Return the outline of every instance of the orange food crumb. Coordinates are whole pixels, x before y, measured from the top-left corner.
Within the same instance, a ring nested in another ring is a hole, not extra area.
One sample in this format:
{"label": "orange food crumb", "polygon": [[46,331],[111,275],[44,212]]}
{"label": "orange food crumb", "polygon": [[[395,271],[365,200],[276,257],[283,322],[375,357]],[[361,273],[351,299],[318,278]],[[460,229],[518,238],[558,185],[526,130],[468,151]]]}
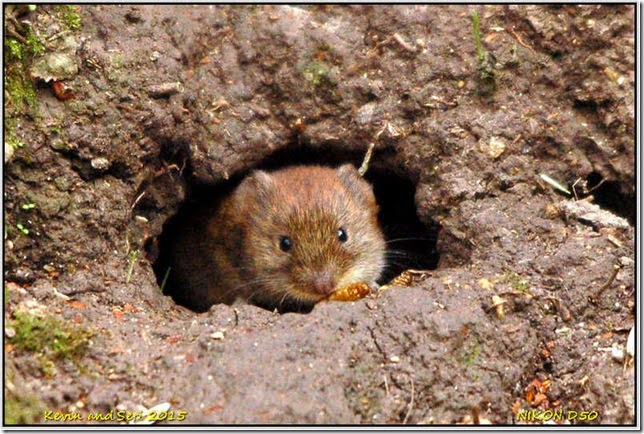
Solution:
{"label": "orange food crumb", "polygon": [[363,298],[370,293],[370,288],[368,284],[364,282],[361,282],[349,285],[348,285],[337,290],[329,295],[326,299],[333,301],[354,301]]}

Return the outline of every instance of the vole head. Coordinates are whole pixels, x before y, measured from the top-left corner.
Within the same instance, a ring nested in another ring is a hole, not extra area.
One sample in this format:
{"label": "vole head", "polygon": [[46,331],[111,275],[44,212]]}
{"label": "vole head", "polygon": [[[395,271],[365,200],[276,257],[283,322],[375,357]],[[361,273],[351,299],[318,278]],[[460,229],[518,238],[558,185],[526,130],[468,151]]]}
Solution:
{"label": "vole head", "polygon": [[254,281],[253,290],[255,299],[276,301],[278,306],[284,300],[293,300],[306,304],[313,304],[340,287],[359,282],[372,282],[378,279],[384,266],[385,243],[377,221],[378,208],[371,188],[352,165],[344,165],[337,169],[315,166],[296,166],[273,172],[255,171],[239,186],[239,193],[249,206],[247,231],[244,249],[247,260],[246,269],[255,273],[248,279]]}

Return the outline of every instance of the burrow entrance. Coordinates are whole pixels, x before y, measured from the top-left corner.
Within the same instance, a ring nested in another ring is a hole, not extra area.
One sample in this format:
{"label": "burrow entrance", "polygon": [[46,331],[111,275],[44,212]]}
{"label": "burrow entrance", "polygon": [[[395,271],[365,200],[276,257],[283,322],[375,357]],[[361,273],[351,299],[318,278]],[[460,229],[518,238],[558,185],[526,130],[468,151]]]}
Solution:
{"label": "burrow entrance", "polygon": [[627,219],[631,224],[635,225],[636,215],[636,204],[634,195],[625,194],[619,182],[615,181],[608,181],[597,172],[591,172],[586,179],[586,185],[580,189],[572,187],[579,196],[581,198],[591,195],[593,196],[597,205]]}
{"label": "burrow entrance", "polygon": [[[378,283],[384,284],[407,269],[434,270],[438,263],[437,237],[441,226],[434,224],[426,225],[417,217],[415,199],[416,181],[404,175],[404,171],[397,170],[385,164],[388,158],[385,152],[381,154],[376,150],[365,178],[372,185],[379,207],[379,223],[384,233],[387,244],[387,258],[386,267]],[[156,279],[165,294],[172,296],[175,302],[198,312],[206,310],[184,293],[181,288],[173,284],[171,276],[172,271],[169,257],[175,233],[186,229],[187,222],[193,214],[206,212],[235,188],[251,170],[246,173],[237,174],[225,183],[216,185],[204,185],[194,181],[189,171],[185,174],[188,184],[188,194],[179,211],[165,223],[162,234],[158,239],[158,256],[153,264]],[[254,168],[269,171],[296,164],[317,165],[337,167],[347,162],[359,168],[364,157],[363,153],[351,152],[328,148],[312,149],[301,147],[295,150],[291,148],[276,152]],[[302,311],[296,306],[287,306],[285,311]],[[196,260],[194,266],[202,266]]]}

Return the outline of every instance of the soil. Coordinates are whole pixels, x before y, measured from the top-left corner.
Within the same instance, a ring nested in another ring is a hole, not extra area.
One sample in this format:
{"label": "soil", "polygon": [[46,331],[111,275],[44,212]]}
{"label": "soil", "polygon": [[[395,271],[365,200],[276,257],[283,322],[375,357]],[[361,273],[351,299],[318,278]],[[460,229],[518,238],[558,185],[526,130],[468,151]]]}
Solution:
{"label": "soil", "polygon": [[[75,95],[67,100],[52,92],[52,83],[34,79],[37,102],[28,107],[10,97],[5,106],[5,126],[19,143],[4,165],[5,423],[41,424],[90,423],[89,414],[124,415],[167,402],[171,406],[158,423],[199,424],[429,424],[494,423],[635,424],[635,365],[620,357],[636,318],[635,275],[634,5],[585,5],[227,6],[85,5],[77,8],[82,25],[64,30],[57,6],[39,6],[22,17],[45,42],[48,53],[61,49],[53,36],[64,32],[75,39],[77,72],[61,81]],[[396,273],[410,267],[434,268],[410,287],[394,286],[362,300],[319,304],[310,314],[279,314],[248,305],[214,306],[206,313],[193,313],[162,294],[154,265],[164,227],[182,207],[236,182],[252,169],[304,162],[360,164],[370,143],[375,144],[367,178],[375,184],[390,237],[399,223],[418,238],[404,249],[414,261],[397,258]],[[52,316],[92,334],[80,359],[56,359],[42,370],[43,351],[21,349],[16,340],[16,312]],[[525,420],[526,411],[563,410],[563,420]],[[47,411],[81,415],[77,421],[46,420]],[[481,46],[477,53],[472,14],[478,12]],[[575,201],[588,202],[594,214],[568,206]],[[566,194],[541,174],[562,183]],[[32,66],[44,53],[23,60]]]}

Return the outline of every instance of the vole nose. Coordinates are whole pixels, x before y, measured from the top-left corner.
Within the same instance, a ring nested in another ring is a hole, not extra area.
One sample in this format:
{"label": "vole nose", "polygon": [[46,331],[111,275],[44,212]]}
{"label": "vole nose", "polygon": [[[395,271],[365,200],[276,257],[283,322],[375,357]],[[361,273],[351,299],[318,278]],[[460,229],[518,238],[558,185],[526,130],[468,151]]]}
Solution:
{"label": "vole nose", "polygon": [[321,271],[313,272],[311,276],[311,280],[313,292],[322,295],[327,295],[333,292],[336,286],[336,282],[332,271],[328,269]]}

